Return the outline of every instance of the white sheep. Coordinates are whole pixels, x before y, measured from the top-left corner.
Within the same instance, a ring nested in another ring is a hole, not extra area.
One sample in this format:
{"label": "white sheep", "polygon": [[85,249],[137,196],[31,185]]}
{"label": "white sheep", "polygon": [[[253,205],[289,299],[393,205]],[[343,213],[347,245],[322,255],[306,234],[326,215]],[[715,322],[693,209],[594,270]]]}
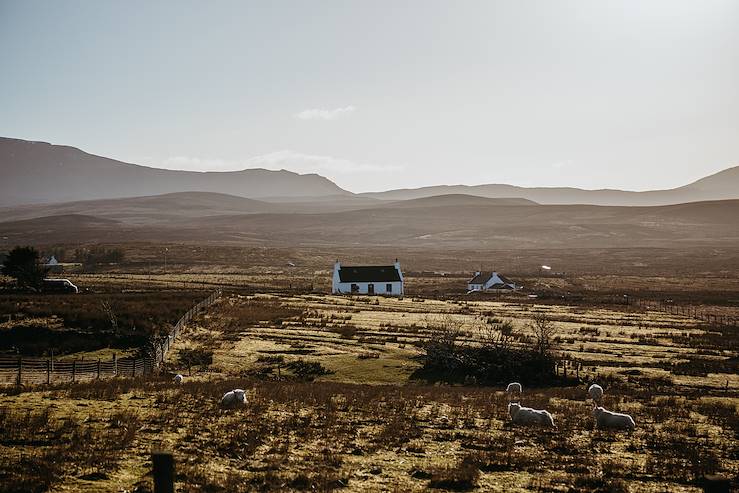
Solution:
{"label": "white sheep", "polygon": [[594,401],[599,402],[602,398],[604,392],[603,388],[599,385],[597,384],[593,384],[588,388],[588,392],[590,396]]}
{"label": "white sheep", "polygon": [[181,384],[183,381],[183,376],[180,374],[176,374],[173,379],[174,383],[177,384]]}
{"label": "white sheep", "polygon": [[506,392],[510,398],[515,395],[519,398],[522,392],[522,386],[521,384],[517,382],[512,382],[514,383],[509,383],[506,389]]}
{"label": "white sheep", "polygon": [[523,407],[517,403],[510,403],[507,407],[513,423],[520,425],[542,425],[551,427],[555,427],[552,415],[547,410],[536,410],[531,408]]}
{"label": "white sheep", "polygon": [[222,407],[231,408],[233,407],[244,406],[246,403],[245,391],[242,389],[235,389],[224,394],[221,400]]}
{"label": "white sheep", "polygon": [[635,427],[634,419],[630,415],[609,411],[600,406],[595,406],[592,412],[593,418],[594,416],[597,428],[607,428],[628,429],[633,430]]}

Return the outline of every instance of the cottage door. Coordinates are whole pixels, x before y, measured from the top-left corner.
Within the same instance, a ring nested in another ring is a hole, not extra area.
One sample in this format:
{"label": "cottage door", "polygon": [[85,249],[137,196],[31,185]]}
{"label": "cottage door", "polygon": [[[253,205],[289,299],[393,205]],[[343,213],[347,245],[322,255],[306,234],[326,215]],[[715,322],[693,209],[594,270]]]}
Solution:
{"label": "cottage door", "polygon": [[370,284],[372,283],[368,284],[368,294],[373,295],[375,292],[374,288],[374,284]]}

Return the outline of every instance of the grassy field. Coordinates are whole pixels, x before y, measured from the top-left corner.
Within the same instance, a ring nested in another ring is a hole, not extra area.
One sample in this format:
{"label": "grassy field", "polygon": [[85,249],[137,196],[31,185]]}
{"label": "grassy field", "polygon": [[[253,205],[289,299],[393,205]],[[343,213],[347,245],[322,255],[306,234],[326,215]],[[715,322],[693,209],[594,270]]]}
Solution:
{"label": "grassy field", "polygon": [[[335,372],[323,379],[347,382],[405,383],[418,365],[419,344],[428,338],[439,319],[451,320],[461,328],[464,338],[472,343],[479,342],[487,320],[508,321],[525,338],[535,314],[544,314],[554,322],[558,352],[574,367],[581,366],[581,379],[620,378],[636,381],[657,378],[675,385],[699,388],[737,389],[739,385],[736,369],[737,338],[727,337],[719,329],[706,327],[702,321],[650,311],[621,310],[549,304],[539,305],[486,301],[447,301],[418,298],[345,297],[320,295],[285,296],[263,295],[233,295],[221,301],[217,312],[207,315],[203,325],[193,328],[188,340],[182,341],[178,347],[199,344],[216,348],[212,370],[226,376],[233,376],[261,356],[281,354],[286,358],[309,356]],[[276,305],[283,309],[275,316]]]}
{"label": "grassy field", "polygon": [[[0,398],[0,491],[147,491],[150,451],[154,446],[172,449],[177,461],[178,491],[334,490],[361,491],[418,491],[429,489],[499,491],[700,491],[695,479],[716,471],[735,478],[739,475],[737,334],[704,326],[699,320],[627,308],[486,301],[437,300],[420,298],[338,297],[318,294],[288,295],[231,293],[195,320],[174,347],[161,377],[145,380],[121,379],[7,390]],[[478,344],[489,321],[510,321],[523,344],[528,340],[531,320],[536,313],[545,313],[555,325],[556,351],[567,362],[570,376],[577,371],[582,383],[574,386],[524,389],[523,404],[552,411],[557,429],[513,427],[506,413],[507,399],[501,388],[439,385],[417,378],[424,343],[439,323],[454,324],[465,344]],[[634,415],[638,427],[631,433],[595,429],[584,385],[595,379],[606,387],[605,407]],[[215,360],[207,369],[194,368],[191,377],[176,361],[182,348],[213,348]],[[247,407],[233,410],[220,409],[219,400],[223,392],[239,386],[247,391]],[[172,372],[186,373],[185,384],[177,386],[170,381]]]}

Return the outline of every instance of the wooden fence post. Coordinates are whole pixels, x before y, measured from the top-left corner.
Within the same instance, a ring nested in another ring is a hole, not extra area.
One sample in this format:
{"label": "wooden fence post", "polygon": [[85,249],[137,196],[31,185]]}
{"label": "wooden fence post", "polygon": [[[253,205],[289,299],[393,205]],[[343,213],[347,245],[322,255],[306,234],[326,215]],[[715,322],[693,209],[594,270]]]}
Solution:
{"label": "wooden fence post", "polygon": [[154,493],[174,493],[174,460],[171,452],[153,451],[152,453],[154,488]]}
{"label": "wooden fence post", "polygon": [[72,371],[72,382],[75,382],[76,378],[76,364],[77,360],[75,359],[73,360]]}
{"label": "wooden fence post", "polygon": [[17,384],[19,387],[22,383],[22,358],[20,355],[18,358],[18,363],[17,380]]}
{"label": "wooden fence post", "polygon": [[98,358],[97,365],[97,379],[100,379],[101,375],[101,362],[100,358]]}
{"label": "wooden fence post", "polygon": [[51,380],[51,363],[49,359],[47,359],[46,364],[46,374],[47,372],[46,381],[47,385],[49,385]]}
{"label": "wooden fence post", "polygon": [[114,352],[113,357],[113,370],[114,376],[117,376],[118,374],[118,365],[116,355]]}

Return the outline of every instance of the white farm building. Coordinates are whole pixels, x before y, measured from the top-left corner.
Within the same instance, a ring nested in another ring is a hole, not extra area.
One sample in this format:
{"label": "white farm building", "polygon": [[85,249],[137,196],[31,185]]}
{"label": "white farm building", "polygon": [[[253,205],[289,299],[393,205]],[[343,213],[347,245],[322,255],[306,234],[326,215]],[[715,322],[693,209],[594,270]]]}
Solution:
{"label": "white farm building", "polygon": [[476,272],[473,278],[468,281],[468,291],[506,290],[514,290],[518,288],[515,283],[497,272]]}
{"label": "white farm building", "polygon": [[400,264],[397,259],[393,265],[381,266],[344,266],[337,260],[334,266],[332,288],[332,294],[358,294],[400,296],[404,295],[404,283]]}

